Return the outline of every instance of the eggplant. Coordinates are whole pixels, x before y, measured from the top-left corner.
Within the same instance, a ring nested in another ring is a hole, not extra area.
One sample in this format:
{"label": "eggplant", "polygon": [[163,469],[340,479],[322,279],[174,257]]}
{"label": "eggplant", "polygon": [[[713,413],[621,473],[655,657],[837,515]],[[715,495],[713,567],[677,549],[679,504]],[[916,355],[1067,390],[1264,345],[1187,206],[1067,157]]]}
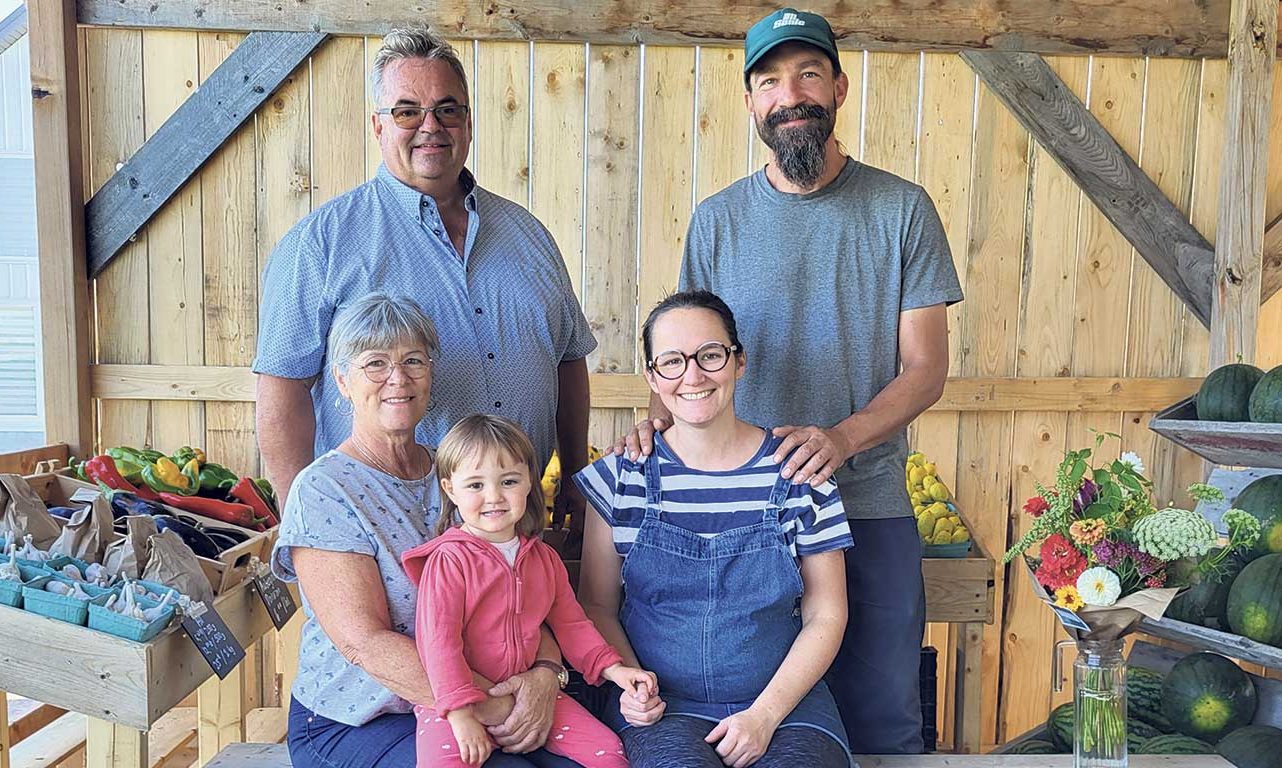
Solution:
{"label": "eggplant", "polygon": [[118,518],[134,515],[143,515],[156,516],[169,515],[169,511],[160,504],[143,499],[135,494],[125,491],[115,491],[110,494],[110,500],[113,517]]}
{"label": "eggplant", "polygon": [[80,508],[64,506],[53,506],[46,509],[50,514],[56,517],[69,520]]}
{"label": "eggplant", "polygon": [[236,539],[221,532],[209,529],[205,529],[204,534],[218,547],[220,554],[223,552],[236,546],[240,543]]}
{"label": "eggplant", "polygon": [[216,534],[226,538],[236,545],[243,543],[249,540],[253,534],[236,529],[207,526],[199,526],[204,532],[212,537]]}
{"label": "eggplant", "polygon": [[168,514],[153,516],[158,530],[172,530],[188,545],[197,556],[215,560],[221,551],[216,543],[201,530]]}

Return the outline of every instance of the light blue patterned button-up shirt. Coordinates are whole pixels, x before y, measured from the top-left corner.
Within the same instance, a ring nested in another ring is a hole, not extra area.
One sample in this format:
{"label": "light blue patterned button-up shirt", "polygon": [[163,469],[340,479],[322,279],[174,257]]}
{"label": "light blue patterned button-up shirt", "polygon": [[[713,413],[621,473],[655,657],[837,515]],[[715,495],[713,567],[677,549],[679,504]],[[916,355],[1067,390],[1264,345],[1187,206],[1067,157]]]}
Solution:
{"label": "light blue patterned button-up shirt", "polygon": [[452,424],[474,412],[492,412],[512,419],[526,430],[544,464],[554,448],[559,363],[585,357],[597,345],[575,295],[559,251],[549,232],[525,208],[478,187],[466,170],[468,229],[462,259],[453,246],[433,200],[399,181],[383,166],[376,177],[315,210],[290,230],[273,251],[265,271],[255,372],[284,378],[307,379],[322,373],[312,390],[316,419],[315,456],[338,446],[351,432],[350,408],[342,409],[325,348],[333,316],[340,308],[372,291],[412,297],[433,321],[441,340],[441,355],[433,370],[431,405],[416,435],[421,442],[435,447]]}

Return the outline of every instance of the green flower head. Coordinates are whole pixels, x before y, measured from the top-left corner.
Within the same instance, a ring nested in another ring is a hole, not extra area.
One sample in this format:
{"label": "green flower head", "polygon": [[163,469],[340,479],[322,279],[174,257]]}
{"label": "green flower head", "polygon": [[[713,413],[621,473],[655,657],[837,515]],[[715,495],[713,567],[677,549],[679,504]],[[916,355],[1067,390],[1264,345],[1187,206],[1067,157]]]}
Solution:
{"label": "green flower head", "polygon": [[1144,517],[1135,522],[1133,529],[1136,544],[1142,552],[1167,562],[1187,557],[1200,557],[1206,554],[1217,541],[1217,536],[1211,523],[1198,513],[1171,507]]}
{"label": "green flower head", "polygon": [[1230,538],[1234,545],[1246,548],[1253,546],[1258,540],[1262,532],[1260,521],[1249,513],[1241,509],[1231,508],[1223,514],[1223,521],[1229,532]]}

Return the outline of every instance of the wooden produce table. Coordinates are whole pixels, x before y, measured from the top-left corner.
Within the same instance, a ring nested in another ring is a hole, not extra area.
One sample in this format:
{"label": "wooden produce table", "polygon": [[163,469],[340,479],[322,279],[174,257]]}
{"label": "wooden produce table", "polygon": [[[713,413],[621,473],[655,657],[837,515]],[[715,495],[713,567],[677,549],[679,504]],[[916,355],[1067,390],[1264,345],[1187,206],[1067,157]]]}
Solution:
{"label": "wooden produce table", "polygon": [[[147,730],[163,715],[196,690],[200,763],[207,762],[226,745],[245,740],[245,723],[242,708],[242,665],[238,665],[226,678],[220,681],[180,627],[171,628],[147,643],[138,643],[7,606],[0,606],[0,689],[88,716],[85,751],[87,768],[148,768]],[[248,579],[216,598],[214,606],[242,647],[248,648],[275,627]],[[0,749],[0,764],[8,763],[8,749]]]}
{"label": "wooden produce table", "polygon": [[926,598],[926,622],[931,623],[949,623],[959,626],[955,668],[957,672],[953,697],[953,751],[959,753],[978,753],[981,748],[982,713],[981,708],[981,670],[983,625],[993,623],[994,605],[994,562],[976,541],[968,556],[963,558],[923,558],[922,566]]}

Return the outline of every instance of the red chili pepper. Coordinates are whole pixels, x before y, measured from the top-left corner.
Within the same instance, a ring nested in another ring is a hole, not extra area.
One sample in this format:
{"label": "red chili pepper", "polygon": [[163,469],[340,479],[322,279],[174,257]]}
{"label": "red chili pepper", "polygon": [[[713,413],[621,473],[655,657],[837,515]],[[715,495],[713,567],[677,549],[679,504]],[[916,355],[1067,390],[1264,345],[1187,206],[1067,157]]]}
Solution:
{"label": "red chili pepper", "polygon": [[229,491],[230,496],[251,507],[257,516],[264,519],[267,527],[275,527],[279,522],[269,505],[260,495],[257,487],[251,478],[243,477]]}
{"label": "red chili pepper", "polygon": [[158,501],[159,497],[153,490],[146,486],[140,488],[136,487],[120,474],[113,458],[104,454],[92,458],[83,464],[84,473],[91,481],[101,483],[111,489],[133,493],[141,498],[152,501]]}
{"label": "red chili pepper", "polygon": [[246,528],[253,528],[258,522],[253,509],[248,505],[196,496],[183,496],[176,494],[162,493],[158,495],[162,502],[182,510]]}

